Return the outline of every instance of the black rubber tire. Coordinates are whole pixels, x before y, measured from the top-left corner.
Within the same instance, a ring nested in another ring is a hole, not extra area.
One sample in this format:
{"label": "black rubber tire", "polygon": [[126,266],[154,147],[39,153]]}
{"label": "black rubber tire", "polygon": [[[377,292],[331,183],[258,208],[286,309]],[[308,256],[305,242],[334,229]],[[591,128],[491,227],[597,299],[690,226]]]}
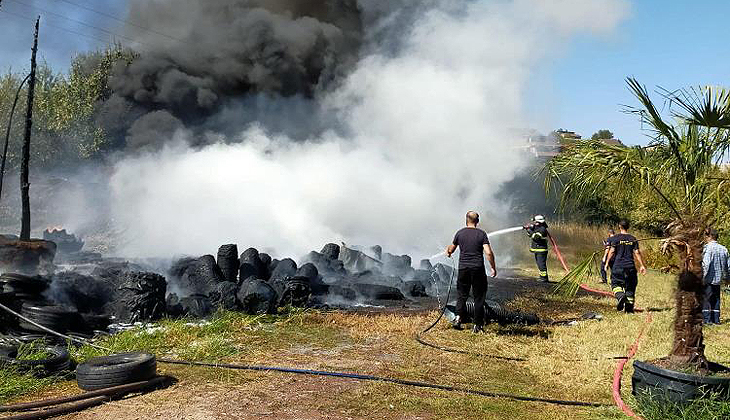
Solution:
{"label": "black rubber tire", "polygon": [[277,309],[278,295],[274,288],[270,284],[260,280],[251,279],[246,281],[241,285],[237,294],[238,301],[240,302],[243,312],[251,315],[262,314],[275,314]]}
{"label": "black rubber tire", "polygon": [[324,257],[330,260],[335,260],[339,258],[340,252],[341,250],[339,245],[333,243],[329,243],[324,246],[320,252]]}
{"label": "black rubber tire", "polygon": [[[21,315],[45,327],[57,332],[64,333],[69,331],[73,320],[77,317],[77,314],[58,306],[47,306],[24,303],[21,310]],[[34,332],[46,332],[23,320],[19,320],[19,325],[23,330]]]}
{"label": "black rubber tire", "polygon": [[280,261],[272,271],[269,281],[273,282],[275,280],[283,280],[287,278],[295,276],[298,268],[296,262],[289,258],[287,258]]}
{"label": "black rubber tire", "polygon": [[153,354],[139,353],[126,353],[114,355],[94,358],[86,362],[79,365],[76,370],[76,375],[78,386],[82,389],[88,391],[92,391],[137,382],[146,381],[156,376],[156,358]]}
{"label": "black rubber tire", "polygon": [[35,360],[21,360],[17,359],[18,347],[8,347],[0,348],[0,366],[11,366],[22,372],[31,372],[37,376],[45,377],[57,375],[70,370],[70,356],[66,348],[54,346],[45,346],[44,350],[53,355],[47,359]]}
{"label": "black rubber tire", "polygon": [[14,292],[17,294],[25,294],[33,296],[39,295],[47,289],[50,283],[41,277],[33,277],[20,274],[10,273],[6,273],[1,275],[0,276],[0,288],[7,292]]}
{"label": "black rubber tire", "polygon": [[226,281],[236,283],[238,280],[239,261],[238,254],[238,249],[236,244],[227,244],[220,247],[217,254],[217,263]]}

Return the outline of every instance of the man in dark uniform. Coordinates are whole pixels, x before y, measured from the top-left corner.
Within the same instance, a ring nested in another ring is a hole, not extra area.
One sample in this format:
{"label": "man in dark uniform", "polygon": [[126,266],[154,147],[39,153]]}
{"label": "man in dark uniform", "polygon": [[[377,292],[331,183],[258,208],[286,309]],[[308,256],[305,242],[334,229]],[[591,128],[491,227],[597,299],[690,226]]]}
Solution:
{"label": "man in dark uniform", "polygon": [[[614,229],[608,229],[608,234],[607,238],[603,241],[604,251],[603,257],[602,257],[600,266],[600,270],[602,281],[602,283],[607,283],[607,279],[606,262],[608,259],[608,255],[610,250],[609,239],[615,235]],[[612,265],[613,261],[609,261],[608,267]]]}
{"label": "man in dark uniform", "polygon": [[534,254],[538,269],[541,281],[545,282],[549,281],[547,264],[548,254],[548,243],[549,237],[548,226],[544,216],[540,215],[533,216],[533,223],[525,226],[524,227],[531,239],[530,251]]}
{"label": "man in dark uniform", "polygon": [[611,273],[611,284],[612,290],[617,300],[617,311],[625,310],[628,314],[634,312],[635,296],[635,292],[637,287],[638,281],[635,259],[639,264],[639,270],[642,274],[646,274],[646,269],[644,265],[638,242],[636,238],[628,233],[630,225],[626,219],[619,222],[620,233],[614,236],[609,239],[609,252],[606,260],[604,264],[604,269],[608,269],[610,263]]}
{"label": "man in dark uniform", "polygon": [[460,252],[459,259],[457,285],[458,296],[456,308],[457,315],[452,325],[456,329],[462,329],[462,320],[467,316],[466,301],[471,290],[473,294],[475,311],[473,332],[477,333],[483,331],[485,312],[484,306],[488,284],[484,261],[485,255],[490,264],[492,277],[497,277],[494,255],[486,233],[477,227],[479,220],[479,215],[475,212],[471,211],[466,214],[466,227],[457,232],[452,243],[445,252],[450,258],[458,246]]}

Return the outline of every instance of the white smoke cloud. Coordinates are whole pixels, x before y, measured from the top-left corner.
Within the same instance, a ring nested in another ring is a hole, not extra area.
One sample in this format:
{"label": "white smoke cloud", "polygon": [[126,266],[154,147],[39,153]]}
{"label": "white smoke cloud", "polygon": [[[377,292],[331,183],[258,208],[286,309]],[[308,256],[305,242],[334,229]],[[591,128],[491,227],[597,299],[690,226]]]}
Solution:
{"label": "white smoke cloud", "polygon": [[535,69],[546,57],[559,53],[569,38],[589,32],[607,33],[625,18],[630,9],[624,0],[522,0],[491,2],[454,0],[438,2],[414,24],[396,53],[375,53],[363,58],[341,87],[322,100],[322,107],[348,135],[330,133],[302,144],[269,134],[259,126],[241,127],[242,143],[232,143],[220,137],[216,144],[200,149],[189,149],[185,131],[178,131],[179,141],[159,152],[128,158],[117,164],[112,180],[114,220],[126,228],[130,239],[119,253],[131,257],[213,253],[221,243],[229,243],[275,250],[275,254],[298,257],[331,241],[383,245],[385,249],[422,256],[433,255],[462,223],[463,214],[471,208],[487,215],[486,227],[500,228],[498,215],[509,210],[491,196],[525,164],[514,128],[530,126],[523,116],[524,91]]}

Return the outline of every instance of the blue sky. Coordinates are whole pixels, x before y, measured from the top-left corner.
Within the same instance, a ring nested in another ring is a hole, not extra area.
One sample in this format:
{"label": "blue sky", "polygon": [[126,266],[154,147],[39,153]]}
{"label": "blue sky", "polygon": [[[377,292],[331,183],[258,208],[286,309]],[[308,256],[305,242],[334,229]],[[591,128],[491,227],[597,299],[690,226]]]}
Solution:
{"label": "blue sky", "polygon": [[[529,111],[535,118],[535,128],[544,131],[561,128],[577,131],[585,137],[602,128],[608,128],[628,144],[645,144],[647,140],[636,117],[621,112],[621,104],[636,104],[625,85],[626,76],[634,76],[650,87],[657,85],[670,89],[700,85],[729,85],[730,65],[729,45],[730,29],[726,17],[730,15],[730,2],[723,0],[680,1],[632,0],[632,14],[613,35],[602,37],[586,36],[577,38],[554,60],[549,60],[537,75],[528,94]],[[0,12],[0,70],[28,68],[29,50],[32,34],[32,20],[21,19],[18,15],[29,17],[43,13],[46,26],[41,28],[42,57],[55,68],[66,68],[72,55],[80,51],[97,48],[113,38],[108,34],[63,19],[46,12],[55,12],[118,33],[120,23],[59,0],[3,0],[2,10],[13,14]],[[116,16],[124,16],[126,0],[72,0],[73,3],[89,6]],[[61,26],[92,37],[82,37],[52,27]]]}
{"label": "blue sky", "polygon": [[586,138],[599,129],[606,128],[612,130],[617,137],[630,144],[645,144],[647,139],[636,117],[621,112],[621,104],[635,105],[636,101],[626,88],[625,78],[632,75],[652,90],[656,85],[670,89],[702,85],[715,85],[730,86],[730,26],[727,21],[730,11],[730,2],[722,0],[678,1],[654,0],[633,0],[632,14],[609,39],[586,38],[577,40],[570,48],[568,54],[550,70],[551,92],[555,105],[552,115],[553,124],[582,134]]}

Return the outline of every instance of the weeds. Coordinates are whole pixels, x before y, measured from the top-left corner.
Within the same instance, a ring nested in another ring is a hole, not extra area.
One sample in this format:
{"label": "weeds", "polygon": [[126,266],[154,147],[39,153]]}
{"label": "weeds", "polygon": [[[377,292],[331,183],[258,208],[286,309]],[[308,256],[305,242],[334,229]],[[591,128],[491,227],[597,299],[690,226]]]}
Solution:
{"label": "weeds", "polygon": [[49,378],[41,379],[29,374],[21,373],[10,367],[0,367],[0,404],[7,402],[11,399],[21,395],[32,394],[40,391],[46,388],[58,380],[57,378]]}
{"label": "weeds", "polygon": [[637,399],[641,414],[647,420],[724,420],[730,418],[730,401],[721,401],[713,395],[709,395],[686,404],[675,403],[667,400],[653,398],[647,395],[640,395]]}
{"label": "weeds", "polygon": [[18,346],[17,354],[16,359],[20,360],[35,361],[47,359],[53,355],[47,351],[47,343],[43,340],[35,340],[29,343],[24,343]]}

